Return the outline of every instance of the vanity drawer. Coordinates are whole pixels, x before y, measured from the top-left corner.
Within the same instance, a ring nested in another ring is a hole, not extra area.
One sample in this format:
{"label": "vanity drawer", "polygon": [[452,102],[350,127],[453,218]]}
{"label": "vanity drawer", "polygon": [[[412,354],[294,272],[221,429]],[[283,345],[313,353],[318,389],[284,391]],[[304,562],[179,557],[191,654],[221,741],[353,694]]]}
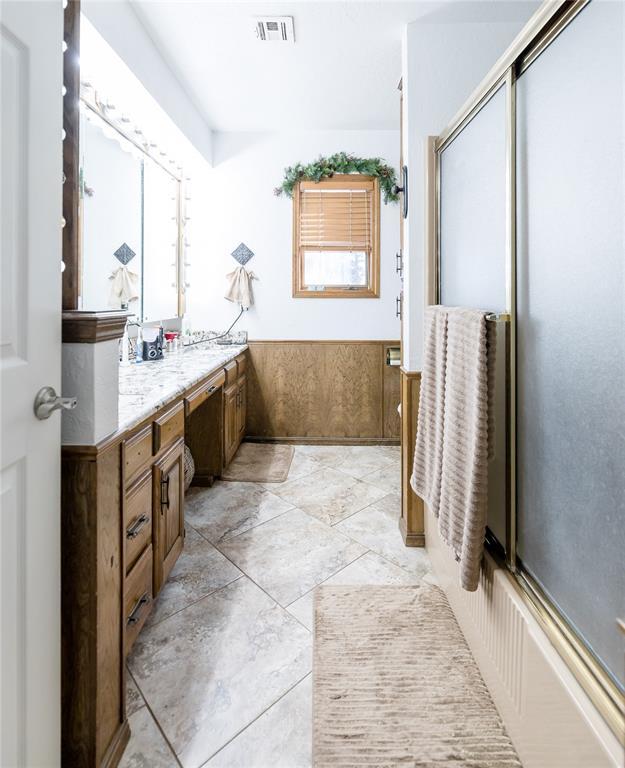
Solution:
{"label": "vanity drawer", "polygon": [[131,570],[147,546],[151,544],[152,538],[152,473],[149,469],[126,493],[124,509],[125,544],[125,552],[126,574]]}
{"label": "vanity drawer", "polygon": [[236,360],[236,359],[231,361],[224,366],[225,380],[226,387],[235,383],[238,375],[237,370],[238,366]]}
{"label": "vanity drawer", "polygon": [[180,402],[153,422],[153,451],[154,455],[158,454],[161,450],[174,443],[180,437],[184,436],[184,403]]}
{"label": "vanity drawer", "polygon": [[126,484],[133,480],[138,474],[148,466],[152,458],[152,425],[148,426],[124,441],[124,457],[125,479]]}
{"label": "vanity drawer", "polygon": [[126,655],[130,651],[152,607],[153,595],[153,552],[151,544],[145,551],[125,580],[124,605],[124,612],[126,628],[125,647]]}
{"label": "vanity drawer", "polygon": [[235,358],[238,366],[238,377],[245,373],[247,361],[247,357],[244,353]]}
{"label": "vanity drawer", "polygon": [[209,398],[211,394],[224,384],[225,380],[225,373],[221,370],[217,375],[213,377],[185,397],[184,401],[185,417],[187,417],[198,407]]}

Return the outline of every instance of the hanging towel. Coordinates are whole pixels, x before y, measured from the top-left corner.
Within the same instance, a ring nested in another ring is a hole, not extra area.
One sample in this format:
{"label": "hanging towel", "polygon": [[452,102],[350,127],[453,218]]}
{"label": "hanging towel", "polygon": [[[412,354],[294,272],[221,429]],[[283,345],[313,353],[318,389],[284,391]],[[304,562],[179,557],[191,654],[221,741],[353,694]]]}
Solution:
{"label": "hanging towel", "polygon": [[442,307],[434,306],[425,310],[425,332],[423,365],[419,398],[418,425],[411,483],[414,490],[426,503],[437,519],[439,511],[443,445],[443,428],[447,333],[447,313]]}
{"label": "hanging towel", "polygon": [[483,311],[458,308],[432,307],[426,313],[426,339],[412,485],[438,518],[438,527],[442,538],[453,550],[460,566],[460,583],[465,590],[475,591],[478,585],[487,517],[488,461],[489,457],[489,403],[492,398],[490,368],[493,364],[494,347],[490,337],[492,331]]}
{"label": "hanging towel", "polygon": [[113,271],[109,278],[111,285],[109,299],[109,306],[118,308],[134,299],[138,299],[138,275],[130,270],[126,265],[122,265]]}
{"label": "hanging towel", "polygon": [[248,309],[253,303],[252,280],[257,279],[253,272],[249,271],[243,266],[239,266],[232,272],[226,275],[228,282],[225,297],[229,301],[240,304],[243,309]]}

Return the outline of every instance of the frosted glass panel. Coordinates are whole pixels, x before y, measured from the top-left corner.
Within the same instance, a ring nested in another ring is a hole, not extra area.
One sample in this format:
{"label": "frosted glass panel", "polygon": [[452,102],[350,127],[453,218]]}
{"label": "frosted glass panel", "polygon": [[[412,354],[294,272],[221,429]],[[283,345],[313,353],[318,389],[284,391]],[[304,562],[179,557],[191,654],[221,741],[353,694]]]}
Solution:
{"label": "frosted glass panel", "polygon": [[518,549],[523,566],[537,580],[614,676],[623,684],[623,643],[614,620],[625,615],[625,388],[624,241],[623,4],[614,2],[592,2],[519,79],[517,93],[519,154],[518,159]]}
{"label": "frosted glass panel", "polygon": [[451,306],[465,306],[503,312],[506,308],[506,111],[505,86],[502,86],[452,143],[440,155],[440,197],[441,201],[440,222],[440,279],[441,303]]}

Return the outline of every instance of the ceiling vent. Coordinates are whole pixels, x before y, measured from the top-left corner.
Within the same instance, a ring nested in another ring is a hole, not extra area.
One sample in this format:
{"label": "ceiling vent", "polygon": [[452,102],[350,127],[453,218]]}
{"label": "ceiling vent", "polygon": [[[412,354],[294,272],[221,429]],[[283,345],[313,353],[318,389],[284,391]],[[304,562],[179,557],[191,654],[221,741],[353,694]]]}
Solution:
{"label": "ceiling vent", "polygon": [[289,16],[278,16],[274,17],[254,17],[256,39],[262,42],[276,41],[283,42],[295,42],[294,31],[293,17]]}

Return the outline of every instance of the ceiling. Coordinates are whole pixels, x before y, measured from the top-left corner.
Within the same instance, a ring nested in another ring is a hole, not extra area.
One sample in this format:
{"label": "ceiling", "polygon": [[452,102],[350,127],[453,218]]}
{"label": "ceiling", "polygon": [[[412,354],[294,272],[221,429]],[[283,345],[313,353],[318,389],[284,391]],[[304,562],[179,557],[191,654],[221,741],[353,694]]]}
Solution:
{"label": "ceiling", "polygon": [[[252,131],[300,129],[393,129],[398,127],[398,103],[396,90],[401,70],[401,38],[403,25],[422,14],[429,6],[422,2],[294,2],[283,3],[251,2],[159,2],[135,0],[132,4],[141,21],[207,123],[216,130]],[[296,43],[260,42],[255,39],[252,17],[258,15],[285,15],[294,17]]]}
{"label": "ceiling", "polygon": [[[518,15],[528,18],[528,3],[509,0],[474,2],[459,0],[428,2],[424,0],[294,0],[288,2],[185,0],[131,0],[132,8],[192,102],[212,129],[223,131],[323,130],[340,129],[397,129],[399,123],[397,87],[401,72],[401,41],[404,25],[426,15],[434,21],[453,9],[455,20],[504,20],[503,16]],[[256,41],[253,18],[259,15],[294,16],[295,44]]]}

